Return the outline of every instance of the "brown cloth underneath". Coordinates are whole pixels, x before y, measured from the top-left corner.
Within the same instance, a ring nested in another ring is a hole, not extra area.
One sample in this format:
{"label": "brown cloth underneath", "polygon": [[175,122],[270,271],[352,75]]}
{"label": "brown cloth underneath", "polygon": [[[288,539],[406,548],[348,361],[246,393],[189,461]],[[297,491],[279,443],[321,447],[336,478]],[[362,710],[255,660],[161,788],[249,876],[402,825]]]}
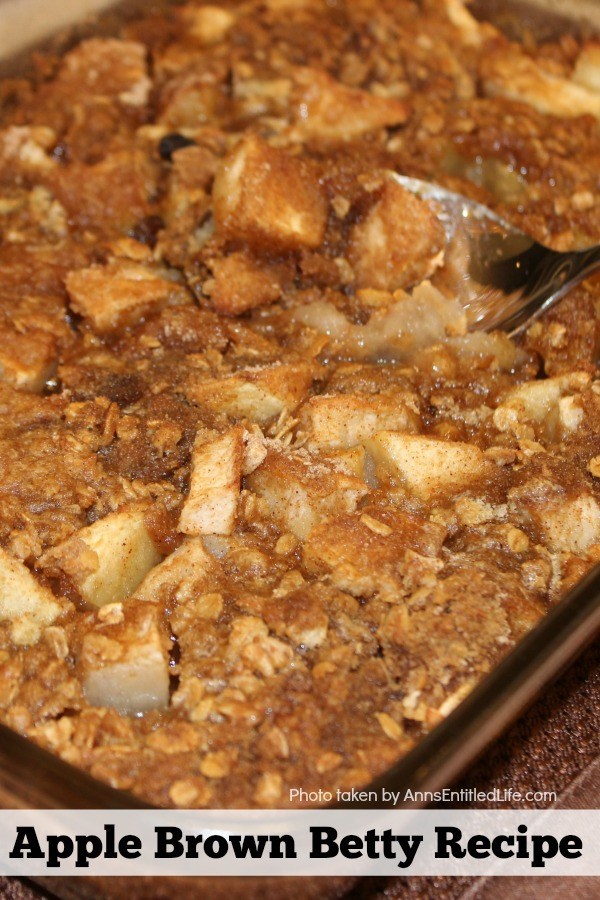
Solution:
{"label": "brown cloth underneath", "polygon": [[[585,653],[473,767],[452,787],[482,790],[513,788],[524,794],[528,791],[555,791],[558,796],[557,806],[567,808],[598,808],[600,804],[600,641],[596,641]],[[562,900],[566,890],[570,900],[594,900],[600,896],[599,880],[580,878],[452,878],[400,877],[385,879],[365,879],[352,891],[346,900],[515,900]],[[0,897],[4,900],[34,900],[52,896],[21,880],[0,878]],[[499,806],[503,804],[486,803],[469,805]]]}

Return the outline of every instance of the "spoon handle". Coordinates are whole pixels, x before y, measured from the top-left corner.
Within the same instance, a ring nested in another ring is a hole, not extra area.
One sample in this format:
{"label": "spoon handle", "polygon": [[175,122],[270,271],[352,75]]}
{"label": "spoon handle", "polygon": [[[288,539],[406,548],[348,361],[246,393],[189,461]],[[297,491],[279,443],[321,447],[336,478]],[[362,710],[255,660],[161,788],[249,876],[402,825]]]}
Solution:
{"label": "spoon handle", "polygon": [[595,246],[585,250],[562,253],[548,250],[539,256],[537,263],[528,280],[527,285],[520,298],[520,302],[510,317],[504,320],[502,327],[512,336],[518,334],[533,321],[548,310],[571,288],[600,267],[600,246]]}

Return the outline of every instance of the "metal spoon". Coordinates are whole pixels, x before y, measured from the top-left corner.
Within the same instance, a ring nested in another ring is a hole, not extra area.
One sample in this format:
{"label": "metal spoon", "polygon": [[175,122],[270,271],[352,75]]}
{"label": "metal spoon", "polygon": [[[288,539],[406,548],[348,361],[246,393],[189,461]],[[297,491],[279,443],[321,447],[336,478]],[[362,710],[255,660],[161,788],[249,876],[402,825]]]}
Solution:
{"label": "metal spoon", "polygon": [[463,299],[470,330],[505,330],[512,336],[522,331],[557,302],[568,291],[587,276],[600,267],[600,245],[579,251],[559,252],[549,249],[498,216],[483,205],[437,185],[394,173],[389,173],[399,184],[434,207],[445,229],[449,247],[456,246],[466,263],[461,277],[466,281]]}

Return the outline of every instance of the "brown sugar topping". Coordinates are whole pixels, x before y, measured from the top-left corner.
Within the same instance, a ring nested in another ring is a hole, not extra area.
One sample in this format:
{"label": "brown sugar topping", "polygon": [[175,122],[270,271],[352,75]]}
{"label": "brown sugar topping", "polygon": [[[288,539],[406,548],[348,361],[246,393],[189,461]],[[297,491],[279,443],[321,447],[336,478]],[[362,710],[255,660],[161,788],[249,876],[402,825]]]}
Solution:
{"label": "brown sugar topping", "polygon": [[41,68],[17,100],[0,108],[0,665],[2,721],[91,775],[162,806],[287,806],[292,785],[312,790],[365,786],[447,715],[527,630],[600,558],[600,390],[596,366],[600,280],[585,281],[516,343],[501,334],[468,333],[460,299],[461,260],[450,259],[435,211],[388,179],[388,170],[440,182],[484,202],[556,250],[600,243],[600,209],[596,197],[600,102],[593,41],[519,46],[454,2],[355,2],[331,6],[321,0],[248,3],[185,5],[123,25],[117,35],[86,40]]}

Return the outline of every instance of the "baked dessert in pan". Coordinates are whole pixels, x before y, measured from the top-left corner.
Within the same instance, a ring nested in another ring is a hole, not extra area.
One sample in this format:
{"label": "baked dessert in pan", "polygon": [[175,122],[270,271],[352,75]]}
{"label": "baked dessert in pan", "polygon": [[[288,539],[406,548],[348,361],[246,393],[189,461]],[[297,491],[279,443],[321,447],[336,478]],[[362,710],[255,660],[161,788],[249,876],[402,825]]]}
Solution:
{"label": "baked dessert in pan", "polygon": [[314,791],[365,786],[417,743],[599,559],[600,395],[596,373],[598,281],[585,282],[516,343],[501,334],[468,333],[461,303],[462,259],[447,248],[435,212],[386,176],[388,170],[437,181],[484,201],[547,245],[564,250],[600,241],[597,187],[600,86],[598,44],[569,37],[542,44],[511,42],[456,1],[325,4],[318,0],[272,1],[173,6],[122,26],[118,36],[85,39],[59,57],[38,57],[33,77],[3,80],[0,130],[0,375],[0,618],[3,723],[99,779],[160,806],[287,806],[291,787]]}

